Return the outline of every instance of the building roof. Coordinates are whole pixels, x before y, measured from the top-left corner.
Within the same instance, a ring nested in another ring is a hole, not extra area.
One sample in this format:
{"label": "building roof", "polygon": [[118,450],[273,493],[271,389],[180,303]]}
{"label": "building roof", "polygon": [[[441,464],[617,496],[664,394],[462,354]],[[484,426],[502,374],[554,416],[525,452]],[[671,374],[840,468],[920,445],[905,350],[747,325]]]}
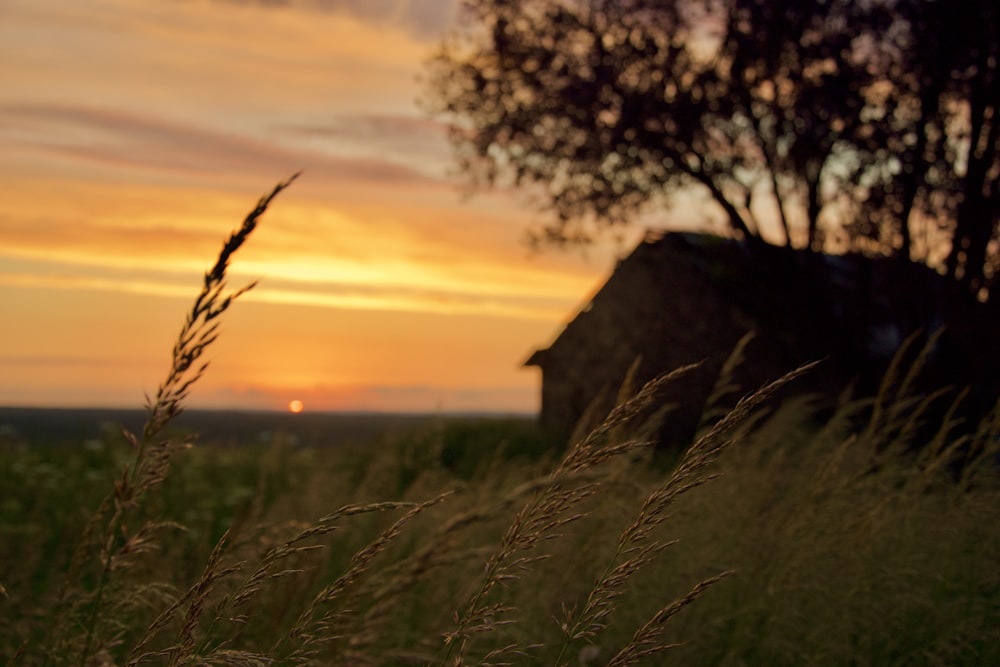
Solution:
{"label": "building roof", "polygon": [[566,346],[581,345],[594,335],[594,328],[616,320],[634,327],[656,328],[659,321],[686,315],[689,328],[702,328],[693,319],[704,318],[699,302],[708,292],[729,302],[749,325],[828,341],[835,347],[849,347],[869,358],[886,358],[892,355],[910,331],[920,326],[934,329],[941,325],[944,279],[926,267],[910,264],[904,268],[894,258],[819,254],[769,247],[752,251],[745,242],[706,234],[690,233],[650,233],[626,258],[620,260],[608,280],[564,328],[548,348],[536,350],[526,361],[525,366],[544,366],[553,353]]}
{"label": "building roof", "polygon": [[910,333],[943,331],[924,370],[924,391],[950,384],[974,387],[968,400],[987,410],[995,403],[1000,381],[1000,348],[996,345],[999,314],[955,295],[950,282],[927,267],[896,258],[823,254],[759,245],[704,234],[668,233],[648,235],[614,270],[605,283],[547,347],[531,354],[524,365],[542,368],[542,422],[568,430],[594,402],[613,398],[631,368],[637,384],[685,365],[704,361],[664,398],[682,409],[670,419],[681,438],[693,428],[726,358],[747,331],[756,334],[733,381],[746,390],[755,388],[809,360],[832,359],[797,383],[798,390],[837,392],[846,380],[859,379],[861,391],[874,390],[890,360]]}

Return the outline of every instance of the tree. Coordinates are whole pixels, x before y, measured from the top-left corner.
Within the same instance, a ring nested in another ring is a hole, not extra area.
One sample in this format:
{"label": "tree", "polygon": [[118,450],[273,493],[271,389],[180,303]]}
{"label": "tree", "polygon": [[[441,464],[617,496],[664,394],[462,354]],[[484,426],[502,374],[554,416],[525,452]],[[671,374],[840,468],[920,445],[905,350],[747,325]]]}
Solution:
{"label": "tree", "polygon": [[[532,189],[554,217],[538,237],[556,243],[587,242],[598,228],[623,224],[645,207],[668,204],[676,192],[696,188],[706,193],[733,232],[757,244],[764,241],[813,249],[859,249],[936,262],[971,290],[985,293],[996,274],[998,215],[997,12],[987,0],[974,0],[960,10],[942,0],[666,0],[466,0],[466,29],[445,42],[430,63],[431,109],[449,117],[453,145],[462,170],[474,185],[511,184]],[[924,230],[915,244],[914,229]]]}
{"label": "tree", "polygon": [[897,8],[908,30],[903,61],[907,66],[898,72],[895,107],[902,122],[895,135],[902,162],[899,179],[904,219],[910,220],[914,200],[918,210],[944,230],[950,240],[945,264],[946,272],[971,291],[985,296],[996,277],[1000,223],[1000,75],[1000,7],[988,0],[972,0],[962,4],[960,12],[954,4],[942,1],[900,0]]}
{"label": "tree", "polygon": [[[833,241],[837,228],[844,228],[852,206],[850,187],[859,174],[871,168],[874,157],[870,152],[858,150],[858,139],[871,132],[872,119],[861,112],[867,105],[874,78],[871,60],[881,52],[883,38],[876,30],[887,22],[886,11],[876,3],[863,10],[848,0],[806,4],[792,0],[738,0],[722,8],[726,30],[720,41],[715,77],[726,83],[725,95],[738,101],[730,113],[741,129],[745,148],[755,156],[756,191],[769,198],[790,244],[796,226],[804,231],[803,247],[816,250]],[[868,26],[868,32],[860,36],[856,26]],[[840,238],[841,248],[849,242]]]}

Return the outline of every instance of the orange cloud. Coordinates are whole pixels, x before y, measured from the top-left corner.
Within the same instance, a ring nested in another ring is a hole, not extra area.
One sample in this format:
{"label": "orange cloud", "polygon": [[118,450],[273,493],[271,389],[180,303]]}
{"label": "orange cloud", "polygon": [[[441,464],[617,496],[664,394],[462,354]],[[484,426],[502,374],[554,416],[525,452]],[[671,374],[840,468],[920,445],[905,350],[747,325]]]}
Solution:
{"label": "orange cloud", "polygon": [[383,27],[393,27],[421,39],[436,39],[449,26],[457,11],[457,0],[213,0],[224,4],[258,7],[269,9],[289,9],[308,12],[329,12],[343,14]]}

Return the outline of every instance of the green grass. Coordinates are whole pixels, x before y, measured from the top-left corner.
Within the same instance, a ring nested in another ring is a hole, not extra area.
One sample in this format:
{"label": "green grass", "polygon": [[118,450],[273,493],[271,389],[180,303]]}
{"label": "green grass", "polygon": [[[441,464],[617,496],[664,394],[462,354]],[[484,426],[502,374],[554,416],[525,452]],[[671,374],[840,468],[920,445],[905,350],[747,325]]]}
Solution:
{"label": "green grass", "polygon": [[[519,420],[439,420],[389,439],[335,447],[296,447],[281,439],[238,446],[184,445],[184,437],[170,427],[212,338],[214,322],[233,301],[223,293],[226,261],[248,234],[247,223],[229,242],[179,336],[171,372],[150,404],[150,419],[142,433],[129,439],[109,430],[104,439],[74,446],[3,446],[0,461],[0,665],[217,664],[463,665],[467,664],[1000,665],[1000,489],[997,454],[1000,416],[995,413],[976,429],[954,425],[945,394],[929,402],[908,393],[919,367],[891,369],[877,398],[844,398],[832,409],[804,396],[774,406],[765,387],[727,409],[716,409],[689,450],[668,463],[635,434],[651,432],[640,416],[654,414],[663,383],[684,381],[683,370],[646,385],[569,448]],[[247,220],[255,223],[270,197]]]}

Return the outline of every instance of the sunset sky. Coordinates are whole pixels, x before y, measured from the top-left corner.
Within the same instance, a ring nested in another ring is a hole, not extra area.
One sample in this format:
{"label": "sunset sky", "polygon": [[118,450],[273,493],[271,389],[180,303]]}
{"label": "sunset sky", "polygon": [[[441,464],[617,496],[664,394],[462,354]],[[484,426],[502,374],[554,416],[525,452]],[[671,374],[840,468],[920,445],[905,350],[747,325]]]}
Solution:
{"label": "sunset sky", "polygon": [[258,278],[262,283],[227,312],[220,341],[208,352],[213,365],[192,394],[191,408],[283,409],[295,398],[309,410],[469,411],[529,412],[538,410],[540,375],[520,366],[534,348],[546,345],[607,275],[622,247],[594,247],[586,255],[549,250],[535,255],[524,244],[524,232],[537,216],[517,193],[491,193],[462,198],[441,127],[418,108],[422,64],[454,16],[452,0],[4,0],[0,5],[0,290],[0,405],[139,407],[167,372],[170,349],[188,307],[226,236],[272,185],[301,169],[304,175],[276,199],[261,226],[233,262],[233,286]]}

